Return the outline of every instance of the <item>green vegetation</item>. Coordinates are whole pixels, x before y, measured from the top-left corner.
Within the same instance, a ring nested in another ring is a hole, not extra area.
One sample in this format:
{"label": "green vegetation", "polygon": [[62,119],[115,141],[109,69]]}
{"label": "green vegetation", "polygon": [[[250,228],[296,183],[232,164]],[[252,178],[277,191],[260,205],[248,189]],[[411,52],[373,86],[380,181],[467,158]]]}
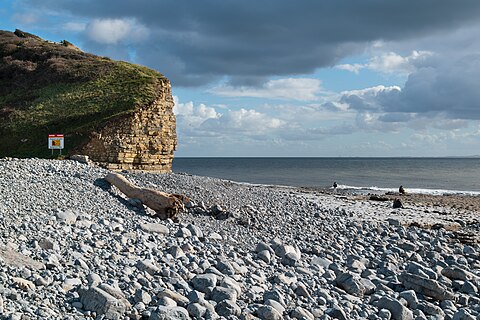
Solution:
{"label": "green vegetation", "polygon": [[52,153],[47,148],[47,134],[52,133],[65,133],[65,153],[81,145],[88,138],[88,134],[96,127],[115,117],[130,113],[138,106],[149,104],[155,99],[157,89],[166,78],[158,72],[144,67],[84,53],[67,41],[57,44],[45,41],[35,36],[22,32],[15,33],[0,31],[0,156],[27,157],[49,157]]}

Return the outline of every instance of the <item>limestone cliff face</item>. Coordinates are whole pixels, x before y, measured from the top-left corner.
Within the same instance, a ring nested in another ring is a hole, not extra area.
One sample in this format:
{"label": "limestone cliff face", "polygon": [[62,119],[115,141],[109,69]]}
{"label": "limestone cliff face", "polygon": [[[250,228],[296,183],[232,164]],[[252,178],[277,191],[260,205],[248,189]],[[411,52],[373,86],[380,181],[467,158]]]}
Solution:
{"label": "limestone cliff face", "polygon": [[176,128],[176,120],[173,110],[174,103],[171,93],[171,87],[168,80],[163,80],[158,90],[158,95],[155,101],[148,105],[139,107],[132,113],[111,120],[102,128],[92,133],[91,138],[79,151],[83,154],[88,155],[90,159],[109,169],[120,170],[144,170],[160,172],[170,172],[172,168],[172,162],[177,143]]}

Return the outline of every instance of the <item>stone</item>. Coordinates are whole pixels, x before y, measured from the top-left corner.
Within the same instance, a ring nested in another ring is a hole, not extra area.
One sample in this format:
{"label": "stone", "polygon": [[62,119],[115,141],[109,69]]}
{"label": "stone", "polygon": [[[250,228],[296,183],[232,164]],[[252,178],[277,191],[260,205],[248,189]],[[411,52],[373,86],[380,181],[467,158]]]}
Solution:
{"label": "stone", "polygon": [[12,248],[11,248],[7,247],[0,247],[0,259],[4,261],[7,264],[13,267],[22,268],[26,267],[37,270],[45,269],[46,266],[42,263],[31,258],[18,252]]}
{"label": "stone", "polygon": [[399,295],[399,297],[404,299],[407,303],[407,306],[412,309],[416,309],[417,308],[418,300],[416,294],[414,290],[408,290],[401,292]]}
{"label": "stone", "polygon": [[295,293],[298,297],[299,296],[307,298],[311,298],[309,291],[303,283],[299,282],[298,284],[297,282],[297,288],[295,289]]}
{"label": "stone", "polygon": [[344,320],[348,320],[347,316],[344,310],[339,306],[334,306],[330,308],[328,308],[325,310],[325,314],[335,319]]}
{"label": "stone", "polygon": [[215,274],[209,273],[211,274],[204,274],[198,275],[191,279],[192,286],[197,290],[204,293],[208,291],[208,288],[212,288],[216,286],[217,281],[217,277]]}
{"label": "stone", "polygon": [[70,161],[71,160],[76,161],[80,163],[86,164],[90,164],[89,157],[86,155],[73,155],[69,156]]}
{"label": "stone", "polygon": [[478,320],[478,318],[477,318],[472,315],[465,309],[461,309],[454,313],[452,320],[473,320],[477,319]]}
{"label": "stone", "polygon": [[180,307],[175,307],[159,306],[151,315],[149,319],[152,320],[189,320],[190,318],[188,311],[184,308]]}
{"label": "stone", "polygon": [[230,300],[224,300],[220,302],[215,306],[215,310],[218,315],[225,317],[234,316],[238,316],[241,314],[241,310],[239,306],[234,302]]}
{"label": "stone", "polygon": [[165,297],[169,298],[173,300],[178,304],[182,306],[186,306],[189,302],[189,299],[181,294],[177,292],[173,291],[169,289],[165,289],[156,294],[158,299]]}
{"label": "stone", "polygon": [[475,276],[470,272],[461,268],[454,266],[450,267],[447,267],[443,269],[442,268],[441,274],[444,276],[453,280],[463,280],[463,281],[467,280],[471,280],[475,278]]}
{"label": "stone", "polygon": [[98,314],[104,315],[105,319],[113,319],[111,320],[123,319],[124,314],[126,310],[125,304],[108,293],[101,289],[97,287],[91,287],[87,289],[81,288],[78,291],[80,297],[80,301],[83,305],[84,309],[95,312]]}
{"label": "stone", "polygon": [[387,320],[390,320],[391,318],[391,312],[387,309],[380,309],[378,313],[379,318]]}
{"label": "stone", "polygon": [[237,292],[233,289],[222,287],[217,286],[212,290],[211,299],[216,302],[220,302],[224,300],[230,300],[234,302],[236,301],[237,297]]}
{"label": "stone", "polygon": [[290,312],[290,317],[294,319],[309,320],[314,320],[314,318],[313,314],[309,311],[301,307],[296,307],[295,309]]}
{"label": "stone", "polygon": [[299,260],[299,256],[295,253],[291,252],[289,252],[285,254],[281,260],[281,262],[283,265],[290,266],[295,266],[297,265]]}
{"label": "stone", "polygon": [[150,260],[139,260],[136,266],[139,271],[144,271],[151,275],[154,275],[160,272],[160,269],[154,265],[152,261]]}
{"label": "stone", "polygon": [[403,208],[403,205],[400,199],[394,199],[392,207],[395,209],[398,208]]}
{"label": "stone", "polygon": [[281,305],[285,307],[286,306],[283,294],[279,291],[275,289],[274,290],[266,291],[263,295],[263,301],[272,300],[279,302]]}
{"label": "stone", "polygon": [[270,263],[271,259],[271,254],[269,250],[264,250],[257,253],[258,260],[259,259],[263,261],[268,264]]}
{"label": "stone", "polygon": [[145,231],[148,232],[155,233],[163,235],[168,235],[169,233],[169,231],[168,227],[162,224],[158,223],[140,223],[140,228]]}
{"label": "stone", "polygon": [[437,281],[409,273],[405,272],[400,274],[398,278],[407,289],[411,289],[418,293],[434,298],[438,300],[454,300],[455,295],[444,287]]}
{"label": "stone", "polygon": [[16,277],[11,277],[12,281],[21,289],[25,291],[31,290],[35,290],[36,287],[34,283],[28,280],[22,278]]}
{"label": "stone", "polygon": [[74,224],[77,218],[77,214],[72,210],[67,210],[63,211],[58,211],[56,214],[57,220],[65,223],[66,224]]}
{"label": "stone", "polygon": [[196,319],[198,319],[203,318],[207,310],[207,308],[198,303],[192,303],[187,306],[187,310],[190,316]]}
{"label": "stone", "polygon": [[141,289],[137,289],[135,292],[134,299],[135,303],[141,302],[147,305],[152,301],[152,298],[149,293]]}
{"label": "stone", "polygon": [[344,272],[340,272],[337,276],[335,280],[335,282],[339,288],[340,288],[346,291],[346,292],[358,297],[362,297],[365,293],[367,289],[365,287],[361,281],[359,280],[361,280],[359,276]]}
{"label": "stone", "polygon": [[42,249],[49,250],[59,250],[59,247],[53,240],[45,238],[42,238],[39,242],[38,240],[38,244]]}
{"label": "stone", "polygon": [[283,307],[280,303],[276,301],[271,299],[267,299],[264,303],[264,305],[268,305],[274,307],[280,314],[284,314],[282,313],[285,312],[285,307]]}
{"label": "stone", "polygon": [[392,298],[386,297],[382,297],[378,302],[378,308],[381,309],[386,309],[390,311],[392,316],[392,319],[397,320],[412,320],[414,319],[412,311],[411,311],[400,303],[398,300]]}
{"label": "stone", "polygon": [[283,319],[282,315],[274,308],[273,307],[268,305],[265,305],[258,308],[255,313],[260,319],[265,320],[279,320]]}
{"label": "stone", "polygon": [[470,281],[465,281],[463,285],[462,286],[459,291],[463,293],[470,294],[476,294],[478,293],[478,289],[476,285]]}

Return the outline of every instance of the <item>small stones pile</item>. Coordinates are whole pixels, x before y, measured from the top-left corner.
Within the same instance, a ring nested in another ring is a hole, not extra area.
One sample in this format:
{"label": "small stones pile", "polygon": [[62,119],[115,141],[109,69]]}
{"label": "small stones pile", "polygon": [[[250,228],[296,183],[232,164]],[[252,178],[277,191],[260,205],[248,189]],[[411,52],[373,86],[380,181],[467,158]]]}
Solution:
{"label": "small stones pile", "polygon": [[102,180],[108,171],[71,161],[0,159],[0,230],[2,237],[0,248],[0,319],[315,319],[480,319],[480,248],[478,244],[466,245],[457,241],[453,234],[443,229],[429,230],[413,227],[406,228],[395,221],[359,221],[363,212],[355,212],[355,205],[330,196],[320,202],[293,189],[244,185],[216,179],[178,174],[157,175],[142,173],[129,173],[127,177],[139,185],[189,196],[192,200],[179,222],[156,220],[149,215],[149,210],[133,199],[126,199]]}

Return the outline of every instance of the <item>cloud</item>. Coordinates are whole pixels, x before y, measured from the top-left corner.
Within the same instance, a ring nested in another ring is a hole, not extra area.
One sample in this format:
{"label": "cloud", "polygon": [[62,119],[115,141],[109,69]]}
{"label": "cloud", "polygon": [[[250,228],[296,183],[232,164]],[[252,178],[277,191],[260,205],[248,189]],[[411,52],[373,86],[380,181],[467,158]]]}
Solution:
{"label": "cloud", "polygon": [[309,101],[318,99],[318,94],[322,92],[321,81],[317,79],[307,78],[285,78],[287,79],[270,80],[266,82],[260,87],[248,87],[244,86],[236,87],[227,85],[216,87],[210,90],[212,93],[223,96],[234,97],[247,97],[264,98],[281,99],[305,101]]}
{"label": "cloud", "polygon": [[97,43],[109,45],[117,44],[122,41],[126,41],[132,43],[144,40],[148,34],[147,28],[137,22],[133,19],[127,18],[129,19],[95,19],[88,23],[85,28],[85,34],[88,39]]}
{"label": "cloud", "polygon": [[[227,6],[213,0],[187,2],[177,1],[84,0],[80,2],[75,0],[22,0],[32,8],[53,9],[89,21],[91,32],[86,40],[107,45],[116,44],[127,38],[132,38],[126,17],[135,22],[134,26],[144,26],[151,36],[149,43],[137,48],[137,62],[156,68],[165,73],[177,85],[199,85],[228,76],[233,82],[237,78],[287,76],[312,73],[319,68],[333,66],[348,55],[361,53],[372,44],[382,41],[401,41],[436,34],[437,38],[466,25],[477,24],[480,13],[480,1],[466,0],[452,5],[450,0],[418,1],[406,4],[403,0],[384,1],[372,0],[359,1],[353,0],[337,1],[307,1],[300,4],[286,0],[269,0],[260,2],[251,0],[232,2]],[[386,70],[405,70],[405,64],[394,56],[386,56],[383,60],[374,62],[376,67]],[[153,50],[156,54],[157,59],[148,58]],[[170,68],[167,62],[175,61],[175,67]]]}
{"label": "cloud", "polygon": [[371,58],[368,63],[362,64],[341,64],[336,66],[337,69],[346,70],[358,74],[363,69],[368,69],[388,74],[396,73],[405,74],[409,74],[417,70],[417,67],[434,54],[429,51],[414,51],[408,56],[402,56],[394,52],[390,52],[377,56]]}

